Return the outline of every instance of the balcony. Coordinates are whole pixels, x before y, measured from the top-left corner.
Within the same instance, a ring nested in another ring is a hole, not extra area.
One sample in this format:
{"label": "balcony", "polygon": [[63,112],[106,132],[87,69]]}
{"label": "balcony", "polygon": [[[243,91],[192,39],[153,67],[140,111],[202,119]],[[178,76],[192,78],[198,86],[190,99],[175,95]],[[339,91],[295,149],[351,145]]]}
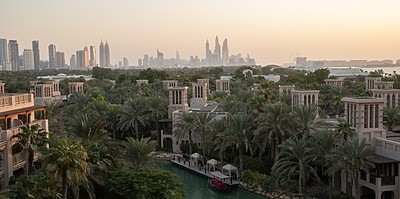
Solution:
{"label": "balcony", "polygon": [[375,190],[378,187],[385,187],[385,189],[389,190],[396,189],[397,185],[396,180],[398,177],[396,176],[377,176],[376,174],[372,174],[366,173],[362,171],[361,173],[360,171],[360,184]]}
{"label": "balcony", "polygon": [[16,170],[22,168],[26,165],[26,159],[21,153],[17,153],[13,155],[13,161],[12,159],[13,166],[13,170]]}
{"label": "balcony", "polygon": [[33,95],[31,94],[2,94],[4,95],[0,96],[0,112],[3,112],[21,108],[24,108],[34,106]]}
{"label": "balcony", "polygon": [[[1,147],[2,143],[5,143],[10,140],[7,140],[7,137],[10,137],[19,133],[22,131],[21,128],[21,127],[25,125],[20,125],[22,126],[19,126],[4,130],[0,130],[0,145]],[[29,124],[30,126],[35,125],[39,125],[40,128],[47,129],[47,124],[46,120],[35,120]]]}

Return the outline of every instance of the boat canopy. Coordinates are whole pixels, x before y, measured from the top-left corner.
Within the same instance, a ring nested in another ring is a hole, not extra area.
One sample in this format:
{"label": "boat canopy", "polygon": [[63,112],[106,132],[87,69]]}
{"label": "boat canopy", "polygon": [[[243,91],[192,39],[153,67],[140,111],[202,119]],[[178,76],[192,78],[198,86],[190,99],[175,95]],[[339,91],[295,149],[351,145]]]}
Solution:
{"label": "boat canopy", "polygon": [[215,171],[215,167],[219,162],[218,161],[214,159],[211,159],[207,161],[207,165],[211,165],[214,171]]}
{"label": "boat canopy", "polygon": [[214,172],[211,172],[209,173],[217,178],[221,179],[225,179],[230,178],[229,176],[225,175],[222,173],[218,171]]}
{"label": "boat canopy", "polygon": [[237,174],[237,178],[239,175],[239,173],[237,167],[234,166],[230,164],[228,164],[222,167],[222,172],[227,171],[227,172],[231,178],[232,175],[232,172]]}

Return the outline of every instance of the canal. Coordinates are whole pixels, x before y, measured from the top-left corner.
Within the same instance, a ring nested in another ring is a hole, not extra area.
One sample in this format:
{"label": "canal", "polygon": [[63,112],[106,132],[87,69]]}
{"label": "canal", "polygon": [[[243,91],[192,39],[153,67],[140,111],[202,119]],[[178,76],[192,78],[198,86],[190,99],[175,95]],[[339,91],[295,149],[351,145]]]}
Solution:
{"label": "canal", "polygon": [[185,185],[185,194],[187,199],[265,199],[265,198],[256,194],[238,188],[230,193],[218,193],[213,191],[209,189],[207,183],[207,179],[198,175],[181,168],[179,168],[166,161],[156,163],[161,169],[169,171],[177,175],[177,180]]}

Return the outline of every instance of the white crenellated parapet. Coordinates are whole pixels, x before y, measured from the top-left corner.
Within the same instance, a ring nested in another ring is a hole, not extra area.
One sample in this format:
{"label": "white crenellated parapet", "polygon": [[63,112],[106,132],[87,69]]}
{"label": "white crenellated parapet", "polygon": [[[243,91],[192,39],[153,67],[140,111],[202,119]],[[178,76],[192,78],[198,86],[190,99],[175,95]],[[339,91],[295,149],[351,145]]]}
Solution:
{"label": "white crenellated parapet", "polygon": [[292,98],[292,106],[312,105],[316,105],[318,104],[319,94],[319,90],[291,90]]}
{"label": "white crenellated parapet", "polygon": [[277,86],[279,87],[279,94],[286,93],[291,93],[292,90],[295,90],[295,85],[281,85]]}

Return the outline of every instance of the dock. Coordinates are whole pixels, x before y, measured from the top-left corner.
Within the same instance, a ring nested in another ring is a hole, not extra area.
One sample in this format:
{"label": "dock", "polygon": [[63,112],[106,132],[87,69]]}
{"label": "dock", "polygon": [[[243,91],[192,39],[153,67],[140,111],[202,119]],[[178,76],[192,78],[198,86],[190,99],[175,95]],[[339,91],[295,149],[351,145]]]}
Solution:
{"label": "dock", "polygon": [[[190,162],[181,160],[180,161],[176,160],[170,160],[170,162],[177,166],[181,167],[192,172],[197,174],[198,175],[208,178],[214,178],[214,177],[210,172],[210,170],[206,167],[208,166],[201,167],[196,164],[190,164]],[[240,185],[240,181],[239,180],[235,180],[231,178],[229,179],[222,179],[221,181],[231,186],[236,186]]]}

